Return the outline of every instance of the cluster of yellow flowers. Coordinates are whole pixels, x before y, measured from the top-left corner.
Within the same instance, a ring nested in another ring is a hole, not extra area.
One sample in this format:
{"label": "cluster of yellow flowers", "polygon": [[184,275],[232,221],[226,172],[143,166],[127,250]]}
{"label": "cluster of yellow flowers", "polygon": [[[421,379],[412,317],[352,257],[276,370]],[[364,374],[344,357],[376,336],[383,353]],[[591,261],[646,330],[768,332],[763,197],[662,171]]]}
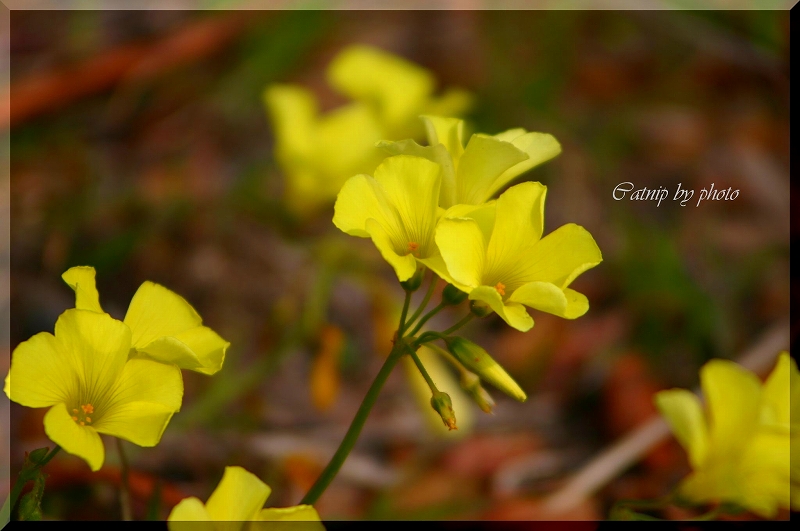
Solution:
{"label": "cluster of yellow flowers", "polygon": [[156,446],[174,413],[180,410],[183,395],[182,368],[212,375],[221,369],[229,343],[206,326],[190,304],[177,294],[157,284],[144,282],[134,296],[123,321],[116,320],[102,310],[95,284],[95,270],[90,267],[73,267],[63,274],[63,279],[76,293],[76,308],[65,311],[55,323],[55,335],[44,331],[21,343],[14,351],[4,390],[11,400],[29,407],[51,407],[44,419],[46,434],[66,451],[84,458],[93,470],[98,470],[104,462],[104,449],[99,434],[112,435],[144,447]]}
{"label": "cluster of yellow flowers", "polygon": [[601,252],[589,232],[576,224],[568,224],[542,238],[546,187],[539,183],[528,182],[512,186],[496,199],[491,198],[522,173],[560,153],[560,144],[550,135],[514,129],[495,135],[475,134],[463,145],[463,120],[423,115],[428,135],[429,146],[420,146],[412,140],[382,143],[383,147],[394,154],[383,161],[371,176],[362,174],[348,180],[338,195],[333,222],[341,230],[351,235],[370,238],[395,271],[400,282],[410,279],[421,265],[428,267],[443,279],[494,311],[511,326],[521,331],[528,331],[534,323],[524,306],[572,319],[582,315],[589,309],[586,297],[568,287],[578,275],[602,262]]}
{"label": "cluster of yellow flowers", "polygon": [[288,84],[272,85],[264,91],[264,102],[276,134],[275,156],[285,176],[285,202],[296,215],[308,216],[329,205],[336,196],[347,178],[358,173],[371,173],[386,155],[375,146],[377,142],[387,139],[418,138],[422,133],[417,117],[424,113],[459,115],[471,105],[472,95],[460,89],[449,89],[440,97],[434,97],[435,78],[429,71],[404,59],[372,47],[357,45],[347,48],[337,55],[327,69],[327,82],[338,92],[353,101],[321,115],[315,96],[302,86]]}
{"label": "cluster of yellow flowers", "polygon": [[[144,447],[157,446],[174,413],[180,411],[183,395],[182,368],[212,376],[222,368],[229,343],[203,324],[201,317],[185,299],[161,285],[145,281],[136,292],[122,322],[103,312],[96,287],[94,268],[82,266],[69,269],[61,277],[75,291],[75,308],[64,311],[55,323],[55,334],[42,332],[19,344],[13,352],[11,366],[3,388],[9,399],[29,408],[50,408],[43,419],[46,435],[64,450],[85,460],[93,471],[99,470],[104,463],[105,451],[100,434],[110,435]],[[207,513],[200,510],[194,498],[186,499],[173,510],[170,520],[298,520],[320,521],[316,511],[308,506],[247,512],[247,501],[260,501],[260,510],[270,489],[242,468],[230,467],[207,507]],[[246,489],[256,498],[244,500],[239,498]]]}

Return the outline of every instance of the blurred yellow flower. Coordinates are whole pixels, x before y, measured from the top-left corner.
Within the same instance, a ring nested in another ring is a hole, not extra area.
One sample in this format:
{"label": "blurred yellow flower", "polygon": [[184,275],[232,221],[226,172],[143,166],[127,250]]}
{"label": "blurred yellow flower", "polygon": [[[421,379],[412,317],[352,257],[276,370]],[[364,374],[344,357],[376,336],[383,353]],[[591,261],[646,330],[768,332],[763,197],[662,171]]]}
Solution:
{"label": "blurred yellow flower", "polygon": [[267,87],[263,96],[276,136],[275,156],[286,177],[286,200],[298,216],[310,215],[333,200],[345,181],[352,176],[361,173],[371,174],[386,154],[375,146],[378,141],[386,139],[417,138],[424,133],[417,117],[422,113],[460,114],[471,105],[471,96],[462,90],[449,90],[440,98],[434,97],[435,80],[430,72],[401,58],[372,47],[358,45],[345,48],[330,64],[327,74],[330,85],[353,101],[324,114],[320,113],[316,99],[309,90],[295,85],[278,84]]}
{"label": "blurred yellow flower", "polygon": [[144,359],[128,359],[131,343],[131,332],[128,326],[104,313],[73,308],[64,312],[57,320],[54,334],[42,332],[23,342],[14,350],[4,389],[9,399],[24,406],[36,408],[50,407],[43,420],[47,436],[67,452],[85,459],[93,471],[100,469],[104,460],[104,447],[99,434],[108,434],[145,447],[156,446],[173,413],[180,409],[183,392],[181,373],[177,367]]}
{"label": "blurred yellow flower", "polygon": [[437,202],[441,180],[441,166],[420,157],[402,155],[387,158],[374,172],[374,178],[367,175],[357,175],[348,180],[340,191],[336,201],[333,222],[339,229],[350,235],[372,239],[384,258],[394,269],[401,282],[409,279],[416,271],[418,262],[438,270],[444,269],[434,241],[434,233],[437,222],[444,211],[438,207]]}
{"label": "blurred yellow flower", "polygon": [[558,155],[561,151],[561,146],[553,136],[545,133],[529,132],[521,128],[512,129],[493,136],[478,133],[471,136],[465,148],[463,142],[464,120],[437,116],[422,116],[428,135],[428,146],[420,146],[412,140],[404,140],[397,142],[384,141],[378,144],[391,154],[404,154],[425,157],[441,165],[443,170],[440,204],[444,209],[457,205],[479,205],[489,200],[500,190],[518,176],[532,168]]}
{"label": "blurred yellow flower", "polygon": [[[132,333],[132,355],[137,355],[209,375],[216,373],[221,369],[229,343],[209,328],[202,325],[202,319],[192,306],[179,295],[160,285],[148,281],[143,283],[134,295],[123,322],[129,326]],[[76,292],[76,308],[103,313],[95,283],[95,271],[93,267],[79,266],[68,270],[61,277]]]}
{"label": "blurred yellow flower", "polygon": [[469,299],[487,305],[511,326],[521,331],[528,331],[534,323],[524,306],[530,307],[569,319],[577,318],[588,310],[588,301],[585,296],[568,287],[575,278],[602,261],[601,252],[589,232],[576,224],[567,224],[542,238],[546,187],[538,183],[528,182],[511,187],[496,200],[479,206],[458,205],[450,209],[440,221],[436,230],[435,240],[447,270],[431,267],[450,283],[469,294]]}
{"label": "blurred yellow flower", "polygon": [[311,505],[301,505],[285,508],[274,508],[262,509],[272,490],[257,477],[243,468],[236,466],[227,466],[220,482],[205,504],[195,497],[186,498],[175,506],[168,517],[170,531],[204,529],[237,531],[242,528],[245,522],[255,522],[249,525],[247,529],[274,529],[274,526],[257,522],[298,522],[291,525],[291,529],[300,529],[304,531],[313,531],[324,530],[317,512]]}
{"label": "blurred yellow flower", "polygon": [[777,365],[763,385],[755,375],[731,361],[716,359],[705,364],[700,372],[701,385],[707,406],[705,413],[698,397],[688,390],[676,389],[656,393],[655,403],[671,427],[676,438],[687,452],[693,471],[680,485],[679,494],[696,503],[732,502],[764,517],[774,517],[778,508],[800,508],[796,487],[799,477],[797,467],[790,466],[790,444],[795,449],[800,435],[800,396],[797,366],[786,351],[779,355]]}

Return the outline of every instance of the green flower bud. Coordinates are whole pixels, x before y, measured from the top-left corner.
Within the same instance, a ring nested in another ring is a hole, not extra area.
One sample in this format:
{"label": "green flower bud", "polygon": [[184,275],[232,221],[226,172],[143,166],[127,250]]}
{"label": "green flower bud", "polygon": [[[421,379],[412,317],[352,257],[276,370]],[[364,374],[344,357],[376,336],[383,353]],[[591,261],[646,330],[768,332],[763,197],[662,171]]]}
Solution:
{"label": "green flower bud", "polygon": [[447,284],[443,291],[442,296],[442,302],[446,305],[450,305],[454,306],[459,304],[465,300],[468,295],[466,292],[462,291],[451,284]]}
{"label": "green flower bud", "polygon": [[480,318],[484,317],[492,313],[493,311],[489,305],[482,301],[476,300],[472,300],[470,303],[470,309],[473,314]]}
{"label": "green flower bud", "polygon": [[425,270],[424,266],[419,266],[413,276],[406,280],[401,282],[401,285],[405,291],[409,292],[413,292],[417,290],[421,286],[424,276]]}
{"label": "green flower bud", "polygon": [[460,385],[473,399],[482,410],[487,413],[492,413],[495,405],[494,401],[487,391],[483,388],[480,382],[480,378],[475,374],[469,371],[463,370],[461,376]]}
{"label": "green flower bud", "polygon": [[446,341],[448,349],[464,367],[475,373],[484,380],[515,399],[522,402],[527,399],[527,395],[511,377],[484,349],[472,342],[460,337],[448,337]]}
{"label": "green flower bud", "polygon": [[457,429],[455,414],[452,405],[451,397],[447,393],[441,392],[435,392],[431,398],[431,404],[433,408],[441,417],[446,427],[450,430]]}

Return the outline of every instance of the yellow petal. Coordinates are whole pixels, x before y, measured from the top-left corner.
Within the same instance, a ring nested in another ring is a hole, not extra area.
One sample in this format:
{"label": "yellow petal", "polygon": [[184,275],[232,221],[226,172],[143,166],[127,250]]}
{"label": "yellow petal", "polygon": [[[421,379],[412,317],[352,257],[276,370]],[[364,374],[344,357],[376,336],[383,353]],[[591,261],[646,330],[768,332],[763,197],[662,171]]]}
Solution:
{"label": "yellow petal", "polygon": [[495,138],[509,142],[528,155],[528,159],[518,163],[505,171],[496,179],[489,192],[491,196],[518,176],[538,165],[557,156],[562,151],[559,143],[552,135],[535,132],[525,133],[524,130],[516,129],[495,135]]}
{"label": "yellow petal", "polygon": [[[64,374],[65,379],[71,378],[75,375],[76,381],[69,384],[71,389],[79,389],[87,395],[79,400],[86,399],[88,403],[99,403],[114,386],[126,363],[131,346],[131,331],[125,324],[112,318],[107,314],[84,310],[72,309],[64,312],[58,319],[55,326],[55,337],[59,345],[59,350],[65,354],[73,370]],[[79,397],[70,396],[74,401]]]}
{"label": "yellow petal", "polygon": [[767,518],[774,517],[779,507],[788,509],[790,505],[790,447],[788,434],[760,431],[749,441],[740,457],[735,464],[741,479],[737,482],[741,485],[742,497],[739,503],[756,513]]}
{"label": "yellow petal", "polygon": [[103,413],[102,418],[93,425],[97,432],[109,435],[123,439],[143,447],[152,447],[158,444],[174,412],[175,411],[162,405],[150,402],[142,401],[138,402],[127,402],[123,404],[115,405],[111,411]]}
{"label": "yellow petal", "polygon": [[704,365],[700,372],[701,386],[708,405],[710,443],[715,452],[724,458],[734,459],[743,446],[747,444],[747,439],[742,434],[751,433],[757,424],[761,394],[761,383],[755,375],[729,360],[714,359]]}
{"label": "yellow petal", "polygon": [[77,368],[70,363],[71,359],[61,348],[59,343],[53,335],[42,332],[19,344],[12,354],[10,370],[6,378],[4,390],[9,399],[27,407],[47,407],[60,402],[66,402],[78,387]]}
{"label": "yellow petal", "polygon": [[438,201],[441,183],[441,167],[437,164],[420,157],[401,155],[387,158],[375,171],[375,181],[383,188],[387,199],[395,209],[398,219],[398,225],[404,229],[405,241],[398,242],[405,248],[411,241],[419,245],[417,256],[426,257],[433,253],[432,247],[435,229],[439,214]]}
{"label": "yellow petal", "polygon": [[272,490],[256,476],[241,467],[235,466],[227,466],[225,470],[223,477],[215,490],[206,503],[206,509],[212,520],[221,521],[247,521],[254,520],[263,506]]}
{"label": "yellow petal", "polygon": [[180,409],[183,391],[183,385],[180,370],[174,366],[143,359],[133,358],[126,364],[121,376],[110,397],[96,411],[95,429],[99,432],[124,439],[140,446],[151,447],[158,443],[173,414]]}
{"label": "yellow petal", "polygon": [[540,281],[549,282],[561,288],[566,288],[581,273],[599,264],[602,260],[602,255],[591,234],[582,227],[574,224],[567,224],[547,235],[530,248],[520,260],[521,265],[516,276],[525,281]]}
{"label": "yellow petal", "polygon": [[366,227],[367,219],[374,219],[382,225],[394,225],[396,217],[383,189],[376,180],[367,175],[356,175],[348,180],[344,185],[338,195],[334,209],[333,223],[338,228],[349,235],[361,237],[369,237]]}
{"label": "yellow petal", "polygon": [[421,146],[411,139],[394,142],[392,141],[381,141],[376,145],[391,155],[409,155],[424,158],[439,165],[442,169],[441,188],[440,193],[439,204],[444,207],[448,207],[454,204],[455,198],[455,171],[452,158],[448,151],[443,145],[439,144],[428,146]]}
{"label": "yellow petal", "polygon": [[490,136],[481,134],[473,134],[456,168],[456,203],[467,204],[480,204],[490,199],[496,188],[495,184],[497,180],[506,170],[528,158],[528,155],[509,143],[498,140]]}
{"label": "yellow petal", "polygon": [[354,99],[374,105],[376,111],[388,127],[402,126],[406,122],[416,116],[433,90],[435,82],[432,75],[424,69],[399,57],[375,48],[356,44],[347,48],[338,54],[328,67],[328,83],[342,93]]}
{"label": "yellow petal", "polygon": [[223,365],[227,349],[230,344],[209,328],[204,326],[199,326],[176,334],[170,337],[161,337],[137,349],[139,353],[157,361],[174,364],[183,369],[192,370],[203,374],[212,375],[219,371]]}
{"label": "yellow petal", "polygon": [[[760,421],[764,424],[789,432],[791,416],[790,385],[791,366],[794,362],[787,353],[783,352],[779,356],[775,367],[763,386],[762,401],[760,416]],[[793,369],[797,371],[796,364]]]}
{"label": "yellow petal", "polygon": [[162,405],[172,411],[179,411],[181,406],[183,391],[183,384],[180,370],[175,366],[138,358],[132,358],[125,365],[114,388],[112,399],[108,406],[133,402],[144,401]]}
{"label": "yellow petal", "polygon": [[[258,516],[258,521],[273,522],[289,521],[296,522],[320,522],[319,516],[316,510],[310,505],[300,505],[286,508],[273,508],[263,509]],[[307,527],[303,526],[292,528],[305,529],[325,529],[320,525]]]}
{"label": "yellow petal", "polygon": [[399,255],[396,250],[398,237],[391,238],[388,233],[380,223],[374,219],[371,218],[367,220],[366,227],[368,233],[376,247],[384,258],[394,269],[399,281],[403,282],[413,276],[417,268],[416,260],[414,256],[410,254]]}
{"label": "yellow petal", "polygon": [[60,403],[53,406],[46,414],[44,418],[44,425],[47,436],[67,452],[86,460],[92,470],[96,471],[100,469],[104,460],[104,447],[99,435],[94,428],[87,426],[79,426],[71,417],[65,404]]}
{"label": "yellow petal", "polygon": [[486,252],[486,245],[483,231],[476,220],[463,218],[455,219],[442,218],[436,229],[436,243],[450,276],[459,285],[471,288],[479,286],[483,276]]}
{"label": "yellow petal", "polygon": [[138,349],[147,345],[155,339],[166,336],[173,337],[177,334],[201,325],[202,319],[192,306],[181,296],[162,286],[146,280],[139,288],[132,299],[125,317],[124,321],[131,329],[133,347]]}
{"label": "yellow petal", "polygon": [[[519,282],[548,279],[527,276],[525,272],[532,262],[539,261],[546,257],[528,251],[541,237],[543,231],[544,205],[547,189],[539,183],[529,182],[514,186],[501,195],[497,201],[494,227],[487,251],[487,281],[493,283],[500,281],[513,291],[517,286],[511,285]],[[516,283],[511,280],[517,279]]]}
{"label": "yellow petal", "polygon": [[424,111],[426,115],[449,116],[460,116],[474,106],[475,98],[472,93],[462,89],[454,88],[450,88],[445,90],[440,97],[431,99],[425,107]]}
{"label": "yellow petal", "polygon": [[569,289],[563,290],[550,283],[544,282],[529,282],[516,289],[508,299],[508,302],[518,302],[532,308],[565,318],[574,319],[583,315],[588,311],[588,301],[584,295]]}
{"label": "yellow petal", "polygon": [[478,300],[486,303],[508,324],[514,328],[523,332],[530,330],[533,326],[534,322],[522,304],[511,301],[504,303],[500,295],[495,287],[484,286],[480,286],[470,291],[469,300]]}
{"label": "yellow petal", "polygon": [[95,268],[87,266],[77,266],[71,268],[62,274],[62,279],[75,291],[76,297],[75,308],[82,309],[98,312],[103,312],[99,302],[99,294],[96,288],[95,277]]}
{"label": "yellow petal", "polygon": [[420,117],[425,125],[428,139],[428,144],[433,147],[442,144],[453,159],[455,169],[457,167],[461,157],[464,152],[463,139],[464,121],[460,119],[447,117],[428,115],[424,115]]}
{"label": "yellow petal", "polygon": [[271,119],[279,149],[283,155],[293,152],[308,155],[313,148],[312,128],[317,114],[317,107],[315,98],[309,90],[298,86],[276,84],[269,87],[263,92],[263,101]]}
{"label": "yellow petal", "polygon": [[674,389],[657,393],[654,400],[656,405],[669,424],[677,440],[686,449],[692,468],[697,468],[704,462],[708,451],[708,432],[700,401],[697,396],[689,391],[680,389]]}
{"label": "yellow petal", "polygon": [[216,531],[215,526],[207,512],[203,503],[196,496],[184,499],[173,508],[168,517],[168,527],[170,531],[191,531],[195,530],[204,531]]}

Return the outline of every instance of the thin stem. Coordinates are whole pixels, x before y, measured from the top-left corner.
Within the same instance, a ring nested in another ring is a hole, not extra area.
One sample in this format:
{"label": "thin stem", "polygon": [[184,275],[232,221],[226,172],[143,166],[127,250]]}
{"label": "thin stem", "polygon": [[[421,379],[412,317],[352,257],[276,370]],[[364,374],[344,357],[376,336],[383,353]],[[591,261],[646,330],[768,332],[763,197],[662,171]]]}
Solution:
{"label": "thin stem", "polygon": [[120,482],[120,502],[122,517],[123,521],[131,521],[132,517],[130,493],[129,480],[129,464],[123,447],[123,443],[121,439],[116,439],[118,454],[119,454],[121,475]]}
{"label": "thin stem", "polygon": [[324,492],[336,475],[354,446],[369,414],[379,394],[389,375],[404,353],[406,345],[403,340],[399,339],[393,348],[366,394],[346,434],[339,447],[320,476],[302,500],[300,504],[314,504]]}
{"label": "thin stem", "polygon": [[[427,291],[420,305],[417,309],[412,315],[406,324],[406,326],[409,326],[417,320],[422,313],[429,302],[432,296],[436,286],[438,282],[435,274],[433,274]],[[398,334],[401,336],[403,334]]]}
{"label": "thin stem", "polygon": [[432,394],[437,394],[439,391],[422,363],[417,354],[412,348],[408,348],[408,352],[431,390]]}
{"label": "thin stem", "polygon": [[447,336],[451,334],[473,319],[476,315],[470,313],[457,323],[440,334],[444,336]]}
{"label": "thin stem", "polygon": [[406,336],[414,336],[422,327],[426,322],[446,306],[442,302],[429,312],[423,316],[411,332]]}
{"label": "thin stem", "polygon": [[408,312],[412,294],[413,293],[409,291],[405,291],[405,296],[404,303],[400,319],[400,323],[398,333],[398,337],[402,337],[405,326],[407,326],[406,319]]}
{"label": "thin stem", "polygon": [[3,507],[2,513],[10,518],[13,510],[26,483],[36,477],[34,473],[42,468],[62,449],[57,443],[54,448],[35,466],[27,470],[23,469],[20,473],[13,486],[6,502]]}

